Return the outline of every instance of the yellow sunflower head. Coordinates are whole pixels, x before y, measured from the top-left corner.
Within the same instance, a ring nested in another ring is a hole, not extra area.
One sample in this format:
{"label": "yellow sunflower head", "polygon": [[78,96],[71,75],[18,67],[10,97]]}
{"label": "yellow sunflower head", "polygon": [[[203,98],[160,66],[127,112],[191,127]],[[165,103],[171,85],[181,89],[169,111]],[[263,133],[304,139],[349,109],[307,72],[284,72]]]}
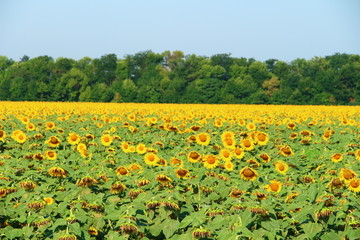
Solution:
{"label": "yellow sunflower head", "polygon": [[244,167],[244,168],[240,170],[240,175],[242,179],[247,180],[253,181],[259,176],[257,172],[253,169],[250,167]]}
{"label": "yellow sunflower head", "polygon": [[221,149],[219,153],[220,158],[225,161],[229,161],[233,158],[232,157],[233,152],[231,150],[224,148],[225,149]]}
{"label": "yellow sunflower head", "polygon": [[80,141],[80,136],[74,132],[72,132],[70,133],[69,134],[67,139],[68,141],[71,145],[77,145]]}
{"label": "yellow sunflower head", "polygon": [[355,192],[360,192],[360,179],[358,178],[355,178],[351,179],[348,183],[347,188],[352,191]]}
{"label": "yellow sunflower head", "polygon": [[207,133],[198,133],[200,134],[196,135],[196,142],[200,145],[205,146],[209,145],[210,141],[210,135]]}
{"label": "yellow sunflower head", "polygon": [[215,168],[219,165],[219,161],[215,155],[208,155],[203,158],[203,164],[206,168],[211,169]]}
{"label": "yellow sunflower head", "polygon": [[343,160],[343,157],[341,153],[336,153],[331,156],[331,161],[337,163],[335,162],[339,162]]}
{"label": "yellow sunflower head", "polygon": [[285,175],[288,170],[288,165],[285,163],[281,161],[278,161],[274,163],[275,167],[275,170],[280,173]]}
{"label": "yellow sunflower head", "polygon": [[113,140],[112,136],[109,134],[105,134],[101,136],[101,144],[105,146],[107,146],[111,145],[111,144]]}
{"label": "yellow sunflower head", "polygon": [[154,153],[151,152],[144,155],[144,160],[147,165],[151,166],[155,166],[157,165],[159,161],[159,157]]}
{"label": "yellow sunflower head", "polygon": [[282,183],[280,181],[276,180],[270,180],[270,184],[269,184],[264,188],[269,192],[280,192],[282,187]]}

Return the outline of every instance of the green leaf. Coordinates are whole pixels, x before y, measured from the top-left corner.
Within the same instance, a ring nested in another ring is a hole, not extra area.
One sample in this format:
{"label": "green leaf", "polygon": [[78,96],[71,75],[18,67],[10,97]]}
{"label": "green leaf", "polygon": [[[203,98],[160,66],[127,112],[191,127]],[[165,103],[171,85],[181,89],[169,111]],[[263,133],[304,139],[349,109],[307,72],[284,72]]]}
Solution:
{"label": "green leaf", "polygon": [[335,232],[330,232],[323,234],[321,237],[321,239],[326,240],[339,240],[343,238],[338,234]]}
{"label": "green leaf", "polygon": [[191,215],[186,216],[181,222],[180,221],[179,228],[184,228],[190,225],[193,221],[193,216]]}
{"label": "green leaf", "polygon": [[163,228],[162,230],[166,238],[170,238],[177,230],[180,224],[181,223],[176,220],[171,219],[167,219],[161,224],[163,224]]}
{"label": "green leaf", "polygon": [[303,224],[303,229],[306,235],[310,238],[314,238],[317,234],[317,233],[321,232],[321,231],[323,228],[321,224],[317,223],[309,222],[310,223]]}
{"label": "green leaf", "polygon": [[23,230],[21,229],[16,229],[9,226],[4,229],[5,235],[8,239],[13,239],[19,237],[21,237],[23,232]]}
{"label": "green leaf", "polygon": [[348,229],[346,232],[346,236],[350,239],[352,240],[352,239],[356,240],[354,239],[359,239],[360,237],[360,233],[359,229]]}
{"label": "green leaf", "polygon": [[81,236],[81,228],[79,223],[77,222],[74,223],[69,225],[69,228],[70,232],[76,235]]}

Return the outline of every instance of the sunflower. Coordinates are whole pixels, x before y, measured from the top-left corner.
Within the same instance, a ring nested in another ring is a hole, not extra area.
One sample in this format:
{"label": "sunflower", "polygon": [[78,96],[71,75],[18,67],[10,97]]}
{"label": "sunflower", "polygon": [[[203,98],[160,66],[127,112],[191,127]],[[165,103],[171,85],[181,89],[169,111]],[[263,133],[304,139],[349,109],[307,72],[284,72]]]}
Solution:
{"label": "sunflower", "polygon": [[123,141],[121,144],[121,148],[123,152],[128,153],[129,152],[129,148],[130,146],[128,142]]}
{"label": "sunflower", "polygon": [[125,167],[123,166],[119,166],[121,167],[118,167],[115,171],[117,175],[121,175],[121,176],[125,175],[129,175],[130,174],[129,170]]}
{"label": "sunflower", "polygon": [[310,131],[306,130],[302,130],[300,133],[301,135],[306,136],[311,136],[312,134]]}
{"label": "sunflower", "polygon": [[224,131],[221,135],[221,140],[224,141],[226,139],[235,139],[235,136],[233,132],[229,131]]}
{"label": "sunflower", "polygon": [[111,144],[113,140],[112,136],[109,134],[105,134],[101,136],[101,144],[105,146],[107,146],[111,145]]}
{"label": "sunflower", "polygon": [[247,130],[252,131],[256,130],[256,125],[253,123],[251,122],[247,124],[246,125]]}
{"label": "sunflower", "polygon": [[341,153],[336,153],[332,155],[331,160],[332,161],[336,163],[337,162],[339,162],[343,160],[343,157]]}
{"label": "sunflower", "polygon": [[172,179],[169,177],[163,174],[158,174],[160,175],[156,175],[155,180],[159,182],[164,184],[167,183],[172,182]]}
{"label": "sunflower", "polygon": [[229,171],[233,171],[234,169],[234,164],[230,161],[226,161],[224,165],[225,170]]}
{"label": "sunflower", "polygon": [[51,130],[55,128],[56,124],[53,122],[50,121],[45,123],[46,129],[47,130]]}
{"label": "sunflower", "polygon": [[175,157],[172,157],[170,160],[170,164],[176,167],[183,167],[184,163],[183,165],[183,161]]}
{"label": "sunflower", "polygon": [[285,175],[288,170],[288,165],[285,163],[281,161],[278,161],[274,163],[275,167],[276,168],[274,169],[280,173]]}
{"label": "sunflower", "polygon": [[327,132],[326,130],[322,136],[322,139],[326,141],[328,141],[330,138],[333,132],[333,131],[328,130]]}
{"label": "sunflower", "polygon": [[189,170],[181,168],[177,168],[179,169],[174,170],[175,173],[178,178],[184,179],[188,177],[190,173]]}
{"label": "sunflower", "polygon": [[19,143],[23,143],[26,142],[27,138],[26,134],[22,131],[21,130],[17,130],[12,133],[12,137],[15,141]]}
{"label": "sunflower", "polygon": [[293,140],[297,138],[298,136],[299,135],[295,132],[292,132],[289,136],[290,139]]}
{"label": "sunflower", "polygon": [[37,130],[36,129],[36,128],[34,124],[33,123],[29,123],[27,124],[26,125],[26,130],[31,131]]}
{"label": "sunflower", "polygon": [[0,130],[0,141],[4,141],[6,136],[6,132],[2,130]]}
{"label": "sunflower", "polygon": [[216,118],[214,121],[214,126],[217,127],[221,127],[223,125],[223,121],[222,118]]}
{"label": "sunflower", "polygon": [[99,234],[97,229],[93,227],[90,227],[88,230],[89,235],[93,236],[97,236]]}
{"label": "sunflower", "polygon": [[269,192],[280,192],[282,187],[282,183],[280,181],[276,180],[270,180],[270,184],[266,185],[265,189]]}
{"label": "sunflower", "polygon": [[52,177],[66,177],[67,173],[66,172],[63,168],[57,167],[53,167],[49,169],[48,172]]}
{"label": "sunflower", "polygon": [[354,192],[360,192],[360,179],[358,178],[354,178],[350,180],[347,186],[348,189]]}
{"label": "sunflower", "polygon": [[206,146],[209,145],[210,141],[210,135],[207,133],[198,133],[200,134],[196,135],[196,142],[200,145]]}
{"label": "sunflower", "polygon": [[95,178],[88,176],[82,178],[78,180],[77,179],[76,185],[77,185],[81,187],[86,187],[97,184],[98,182]]}
{"label": "sunflower", "polygon": [[255,146],[254,145],[253,141],[249,138],[244,138],[246,139],[242,139],[240,144],[243,149],[247,151],[249,151],[253,150]]}
{"label": "sunflower", "polygon": [[139,143],[136,147],[136,152],[139,154],[145,154],[146,152],[146,148],[145,144],[141,143]]}
{"label": "sunflower", "polygon": [[288,122],[287,124],[287,128],[292,130],[295,129],[296,125],[294,122]]}
{"label": "sunflower", "polygon": [[187,158],[190,163],[193,163],[200,162],[202,158],[200,154],[199,153],[195,151],[192,151],[188,153]]}
{"label": "sunflower", "polygon": [[285,156],[293,156],[294,154],[290,146],[282,146],[280,149],[282,155]]}
{"label": "sunflower", "polygon": [[263,162],[267,162],[271,161],[271,157],[266,153],[263,153],[259,155],[259,156]]}
{"label": "sunflower", "polygon": [[[355,159],[359,161],[360,161],[360,149],[359,149],[355,151]],[[0,137],[0,139],[1,139],[1,138]]]}
{"label": "sunflower", "polygon": [[256,141],[257,139],[257,144],[263,146],[267,144],[269,140],[269,138],[268,134],[267,134],[263,132],[258,132],[255,137]]}
{"label": "sunflower", "polygon": [[144,160],[147,165],[153,166],[157,165],[158,161],[159,161],[159,157],[155,154],[150,152],[150,153],[145,154],[144,156]]}
{"label": "sunflower", "polygon": [[230,161],[232,158],[232,151],[231,151],[228,149],[221,149],[219,153],[220,158],[225,161]]}
{"label": "sunflower", "polygon": [[215,155],[208,155],[203,158],[203,164],[206,168],[211,169],[212,169],[218,166],[219,162],[219,161]]}
{"label": "sunflower", "polygon": [[44,202],[48,205],[50,205],[54,203],[55,202],[53,198],[49,197],[45,197],[44,200]]}
{"label": "sunflower", "polygon": [[357,175],[354,171],[350,169],[342,168],[340,171],[340,176],[339,176],[341,180],[345,181],[347,183],[353,179],[357,177]]}
{"label": "sunflower", "polygon": [[26,124],[30,122],[30,119],[28,117],[24,116],[23,115],[20,119],[20,121],[24,124]]}
{"label": "sunflower", "polygon": [[136,173],[140,173],[142,172],[142,168],[140,164],[132,164],[130,165],[129,165],[128,169],[132,172]]}
{"label": "sunflower", "polygon": [[259,176],[257,172],[253,169],[250,167],[244,167],[244,168],[240,170],[240,176],[243,178],[241,179],[253,181]]}
{"label": "sunflower", "polygon": [[119,182],[116,182],[110,186],[110,192],[113,194],[118,194],[122,192],[126,189],[126,186],[123,184]]}
{"label": "sunflower", "polygon": [[56,147],[60,145],[61,143],[61,142],[56,136],[52,136],[48,139],[47,144],[51,147]]}
{"label": "sunflower", "polygon": [[238,147],[234,149],[233,154],[235,157],[235,158],[240,159],[242,159],[244,157],[245,153],[245,151],[241,148]]}
{"label": "sunflower", "polygon": [[67,139],[68,141],[71,145],[77,145],[80,141],[80,136],[74,132],[72,132],[70,133],[69,134]]}
{"label": "sunflower", "polygon": [[255,167],[256,168],[260,166],[260,163],[254,159],[249,159],[245,161],[247,162],[247,164],[248,162],[251,167]]}
{"label": "sunflower", "polygon": [[225,148],[234,149],[235,147],[236,142],[234,138],[225,138],[227,139],[222,139],[222,143]]}
{"label": "sunflower", "polygon": [[87,146],[83,143],[79,143],[76,148],[76,149],[78,152],[82,152],[87,150]]}

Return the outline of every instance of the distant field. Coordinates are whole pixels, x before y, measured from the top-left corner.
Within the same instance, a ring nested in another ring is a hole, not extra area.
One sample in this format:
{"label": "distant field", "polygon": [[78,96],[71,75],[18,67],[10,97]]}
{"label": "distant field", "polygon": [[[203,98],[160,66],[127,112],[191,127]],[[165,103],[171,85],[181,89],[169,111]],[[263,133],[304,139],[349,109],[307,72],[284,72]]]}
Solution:
{"label": "distant field", "polygon": [[86,239],[323,239],[360,239],[360,177],[360,107],[236,105],[199,105],[143,104],[12,102],[0,102],[0,239],[58,239],[63,240]]}

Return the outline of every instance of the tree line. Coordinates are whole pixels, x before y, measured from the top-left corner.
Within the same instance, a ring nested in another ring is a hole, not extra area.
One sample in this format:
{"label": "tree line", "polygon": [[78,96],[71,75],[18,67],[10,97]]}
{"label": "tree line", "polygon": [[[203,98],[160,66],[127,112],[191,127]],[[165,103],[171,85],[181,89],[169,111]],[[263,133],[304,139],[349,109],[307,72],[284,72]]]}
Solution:
{"label": "tree line", "polygon": [[87,57],[77,60],[61,57],[55,60],[49,56],[41,56],[29,59],[26,55],[17,62],[5,56],[0,56],[0,100],[23,101],[50,101],[117,102],[165,103],[190,103],[259,104],[311,104],[334,105],[358,105],[360,101],[360,55],[340,53],[324,57],[315,57],[309,60],[299,59],[287,62],[276,59],[270,59],[263,62],[250,58],[235,58],[228,54],[217,54],[210,57],[194,55],[185,55],[180,51],[166,51],[160,54],[148,50],[131,55],[127,55],[120,59],[114,54],[107,54],[94,59]]}

